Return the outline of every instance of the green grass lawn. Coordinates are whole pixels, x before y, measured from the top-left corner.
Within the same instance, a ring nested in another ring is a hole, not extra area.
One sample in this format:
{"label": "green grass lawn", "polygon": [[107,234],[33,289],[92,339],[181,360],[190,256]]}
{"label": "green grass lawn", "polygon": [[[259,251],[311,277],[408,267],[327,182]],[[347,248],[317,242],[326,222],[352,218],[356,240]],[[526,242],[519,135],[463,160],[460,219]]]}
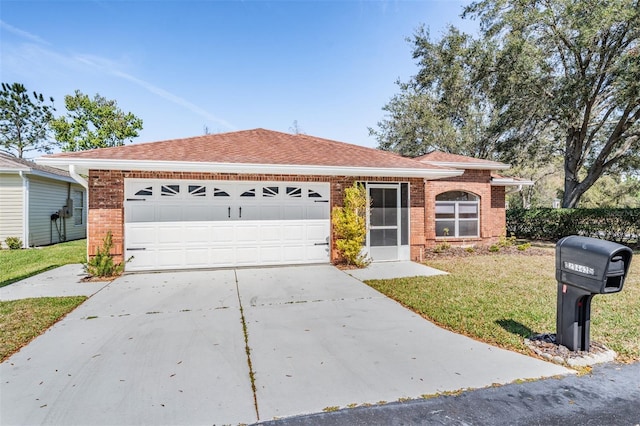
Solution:
{"label": "green grass lawn", "polygon": [[49,297],[0,302],[0,362],[1,362],[36,337],[41,334],[52,325],[87,299],[84,295],[74,297]]}
{"label": "green grass lawn", "polygon": [[[427,265],[449,272],[451,275],[388,280],[375,280],[366,282],[371,286],[439,325],[451,330],[488,343],[524,353],[531,354],[522,339],[536,333],[555,333],[557,284],[555,278],[555,250],[548,250],[548,254],[504,254],[441,258],[429,260]],[[603,343],[619,354],[619,360],[630,362],[640,360],[640,255],[636,254],[622,292],[613,294],[593,296],[591,315],[591,340]]]}
{"label": "green grass lawn", "polygon": [[67,264],[78,263],[84,263],[86,260],[86,240],[77,240],[69,242],[57,244],[40,248],[34,248],[19,250],[0,250],[0,288],[12,283],[47,270]]}

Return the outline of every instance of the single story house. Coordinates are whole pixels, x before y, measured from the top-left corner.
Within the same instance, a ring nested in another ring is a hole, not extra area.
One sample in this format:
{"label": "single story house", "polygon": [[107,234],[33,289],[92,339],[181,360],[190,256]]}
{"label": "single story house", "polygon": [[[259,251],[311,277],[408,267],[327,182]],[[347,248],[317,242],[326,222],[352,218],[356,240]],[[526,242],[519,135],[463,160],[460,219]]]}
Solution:
{"label": "single story house", "polygon": [[49,245],[60,242],[86,238],[86,190],[66,172],[60,169],[41,165],[4,153],[0,153],[0,245],[6,248],[5,240],[9,237],[20,238],[24,247]]}
{"label": "single story house", "polygon": [[126,266],[126,271],[337,262],[339,258],[335,250],[331,219],[332,208],[343,204],[344,190],[355,182],[365,183],[370,203],[366,249],[374,261],[410,259],[419,260],[439,239],[466,244],[492,242],[505,231],[505,181],[494,181],[490,172],[508,165],[436,153],[413,160],[388,152],[301,134],[289,134],[261,129],[243,131],[45,156],[37,160],[41,164],[65,169],[88,189],[88,252],[93,256],[108,231],[112,232],[114,245],[112,253],[119,260],[133,258]]}

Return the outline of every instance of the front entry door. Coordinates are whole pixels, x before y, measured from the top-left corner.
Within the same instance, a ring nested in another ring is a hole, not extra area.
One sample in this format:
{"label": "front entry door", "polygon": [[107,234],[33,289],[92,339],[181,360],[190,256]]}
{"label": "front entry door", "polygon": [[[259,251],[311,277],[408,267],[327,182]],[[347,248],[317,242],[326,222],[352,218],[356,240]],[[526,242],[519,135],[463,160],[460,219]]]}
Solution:
{"label": "front entry door", "polygon": [[408,227],[407,214],[402,207],[407,206],[407,198],[408,194],[406,190],[401,191],[401,185],[407,184],[368,184],[368,191],[370,211],[369,217],[367,242],[370,257],[374,261],[397,260],[408,258],[408,242],[403,234],[408,234],[408,229],[402,229]]}
{"label": "front entry door", "polygon": [[374,261],[387,260],[398,260],[399,226],[399,204],[398,199],[399,193],[397,185],[369,184],[369,191],[370,210],[369,219],[369,234],[367,240],[369,244],[369,254]]}

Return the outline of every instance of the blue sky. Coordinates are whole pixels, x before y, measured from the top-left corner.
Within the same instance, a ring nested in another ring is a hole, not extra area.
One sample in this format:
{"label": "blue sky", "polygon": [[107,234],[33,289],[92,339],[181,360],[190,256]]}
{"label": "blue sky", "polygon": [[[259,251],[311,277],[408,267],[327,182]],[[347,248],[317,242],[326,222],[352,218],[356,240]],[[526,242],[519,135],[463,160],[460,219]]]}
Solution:
{"label": "blue sky", "polygon": [[467,1],[449,0],[397,1],[237,1],[57,1],[3,0],[0,4],[0,79],[4,82],[21,82],[29,89],[54,97],[58,115],[64,112],[64,96],[77,89],[91,96],[97,93],[109,99],[115,99],[122,110],[132,112],[144,120],[144,128],[136,141],[155,141],[203,134],[205,125],[213,133],[261,127],[290,133],[295,119],[303,133],[373,147],[378,143],[367,133],[383,116],[382,108],[397,90],[396,79],[406,80],[418,71],[407,39],[422,23],[429,28],[433,36],[439,36],[450,23],[466,31],[475,31],[476,23],[458,17]]}

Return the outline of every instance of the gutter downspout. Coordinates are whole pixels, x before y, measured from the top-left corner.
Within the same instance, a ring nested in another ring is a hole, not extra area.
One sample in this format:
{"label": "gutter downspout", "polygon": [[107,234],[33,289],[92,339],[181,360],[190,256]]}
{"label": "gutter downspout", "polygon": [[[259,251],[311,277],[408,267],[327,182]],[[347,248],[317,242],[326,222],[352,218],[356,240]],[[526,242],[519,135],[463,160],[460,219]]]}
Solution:
{"label": "gutter downspout", "polygon": [[83,178],[80,174],[78,174],[75,168],[75,165],[69,165],[69,173],[71,177],[88,191],[89,188],[87,180]]}
{"label": "gutter downspout", "polygon": [[86,260],[89,261],[89,246],[88,242],[89,236],[89,199],[88,201],[89,195],[89,188],[88,181],[83,177],[76,172],[75,165],[69,165],[69,173],[71,177],[83,187],[86,191],[86,237],[87,241],[86,256]]}
{"label": "gutter downspout", "polygon": [[23,230],[22,234],[23,248],[29,248],[29,181],[24,171],[19,171],[19,174],[22,179],[23,183]]}

